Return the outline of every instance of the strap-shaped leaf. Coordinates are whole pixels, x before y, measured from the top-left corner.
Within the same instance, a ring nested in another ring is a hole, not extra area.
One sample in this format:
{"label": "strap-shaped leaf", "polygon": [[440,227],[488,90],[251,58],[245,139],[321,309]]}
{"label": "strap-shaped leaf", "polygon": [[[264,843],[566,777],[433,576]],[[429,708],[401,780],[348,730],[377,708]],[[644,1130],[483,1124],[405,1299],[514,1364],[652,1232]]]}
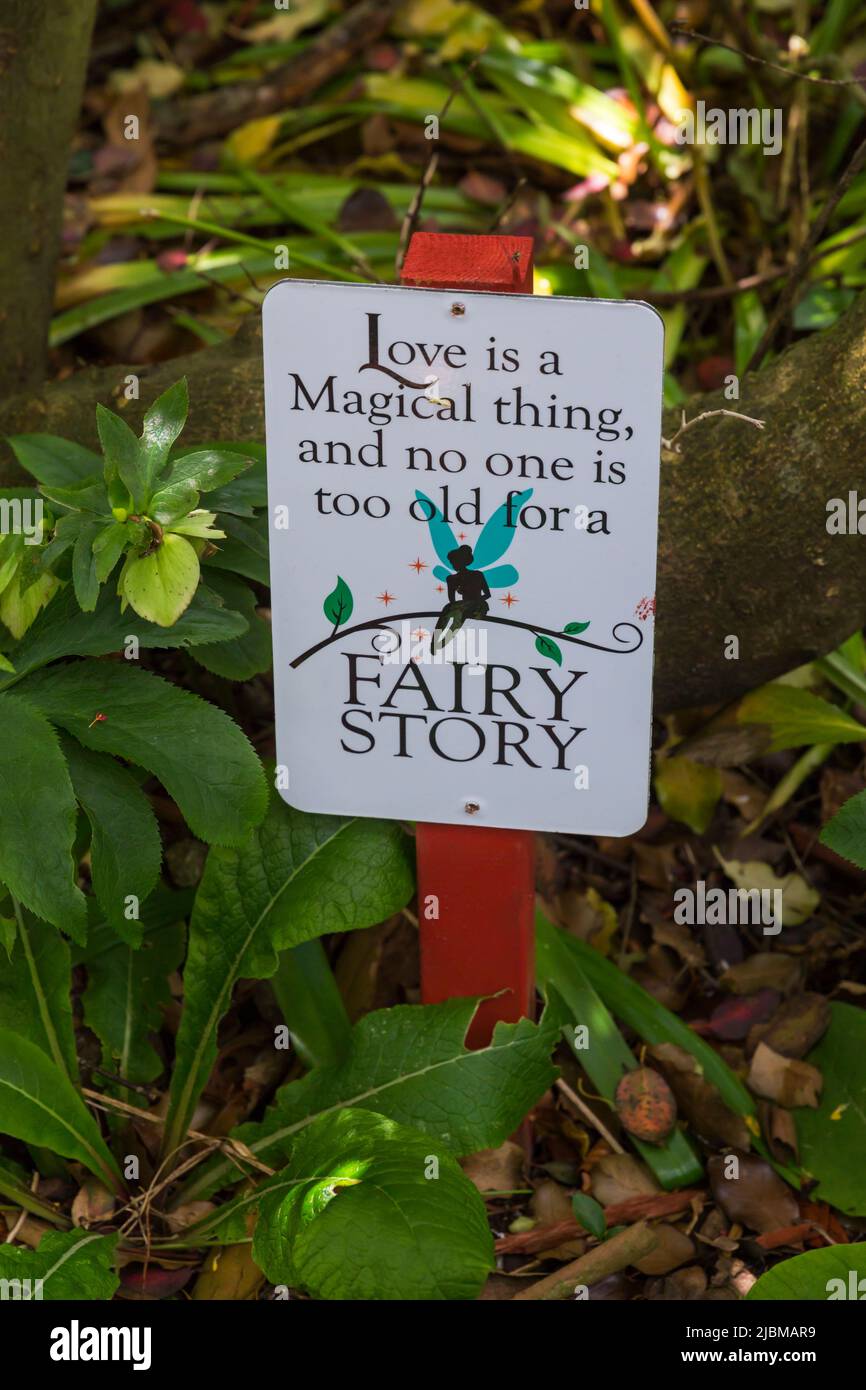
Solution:
{"label": "strap-shaped leaf", "polygon": [[[212,843],[239,844],[266,809],[266,786],[260,763],[242,731],[221,711],[205,701],[127,663],[84,661],[30,675],[18,688],[51,720],[72,734],[87,747],[124,757],[156,775],[177,803],[194,834]],[[105,717],[94,723],[97,713]]]}
{"label": "strap-shaped leaf", "polygon": [[0,1029],[0,1132],[38,1146],[43,1146],[64,1157],[77,1160],[117,1191],[124,1191],[119,1170],[100,1133],[95,1121],[65,1074],[33,1043],[6,1029]]}
{"label": "strap-shaped leaf", "polygon": [[71,1080],[77,1079],[78,1067],[72,1018],[70,950],[66,942],[53,927],[20,910],[10,961],[3,959],[0,971],[0,1027],[9,1029],[40,1047]]}
{"label": "strap-shaped leaf", "polygon": [[75,940],[82,939],[86,928],[86,902],[75,883],[72,853],[77,812],[71,782],[55,731],[32,702],[10,692],[0,694],[0,827],[0,878],[24,905],[38,916],[69,933]]}
{"label": "strap-shaped leaf", "polygon": [[158,825],[150,803],[133,777],[112,757],[86,750],[75,739],[61,739],[75,794],[91,825],[91,874],[94,893],[109,921],[121,937],[135,947],[141,940],[140,905],[156,885],[161,861],[161,845]]}
{"label": "strap-shaped leaf", "polygon": [[414,887],[405,834],[395,824],[374,820],[358,820],[305,814],[289,807],[272,792],[266,820],[238,848],[211,850],[192,916],[185,978],[185,1008],[178,1036],[164,1151],[170,1154],[182,1140],[190,1123],[193,1109],[216,1057],[216,1030],[238,978],[269,978],[276,971],[278,951],[329,932],[361,929],[384,919],[407,903]]}

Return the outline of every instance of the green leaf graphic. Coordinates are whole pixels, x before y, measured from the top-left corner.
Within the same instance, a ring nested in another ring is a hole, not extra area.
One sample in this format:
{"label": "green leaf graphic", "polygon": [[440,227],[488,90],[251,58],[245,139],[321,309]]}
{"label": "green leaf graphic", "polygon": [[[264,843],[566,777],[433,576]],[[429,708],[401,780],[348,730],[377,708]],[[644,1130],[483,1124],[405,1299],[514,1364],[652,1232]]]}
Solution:
{"label": "green leaf graphic", "polygon": [[576,635],[581,633],[587,629],[590,625],[589,621],[585,622],[569,622],[563,629],[563,633],[571,635]]}
{"label": "green leaf graphic", "polygon": [[543,656],[561,666],[562,664],[562,653],[557,644],[548,637],[541,635],[537,635],[535,641],[536,650]]}
{"label": "green leaf graphic", "polygon": [[354,607],[352,593],[345,581],[338,575],[336,587],[327,597],[324,602],[323,609],[325,616],[337,627],[341,626],[346,623],[351,616]]}

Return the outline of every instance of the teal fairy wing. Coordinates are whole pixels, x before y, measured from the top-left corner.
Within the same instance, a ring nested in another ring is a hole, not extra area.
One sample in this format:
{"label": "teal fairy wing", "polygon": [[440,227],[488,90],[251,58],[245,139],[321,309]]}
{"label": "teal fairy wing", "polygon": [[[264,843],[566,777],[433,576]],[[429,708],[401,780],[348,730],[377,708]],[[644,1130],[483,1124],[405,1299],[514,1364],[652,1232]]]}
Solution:
{"label": "teal fairy wing", "polygon": [[444,581],[454,574],[454,570],[451,568],[446,568],[440,565],[433,566],[432,573],[439,581]]}
{"label": "teal fairy wing", "polygon": [[[506,502],[496,509],[485,524],[474,547],[474,559],[471,568],[476,569],[486,568],[504,555],[515,536],[517,519],[522,508],[531,496],[534,489],[530,488],[513,496],[511,500],[511,525],[507,524],[508,509]],[[437,551],[442,559],[447,559],[447,555],[443,557],[437,546]]]}
{"label": "teal fairy wing", "polygon": [[[448,558],[450,552],[458,548],[458,542],[450,525],[445,521],[436,505],[422,492],[416,490],[416,499],[424,504],[429,515],[425,518],[428,522],[431,540],[435,551],[441,561],[448,565],[446,576],[454,572]],[[444,577],[434,569],[434,573],[439,578]]]}
{"label": "teal fairy wing", "polygon": [[[483,571],[485,579],[491,589],[499,587],[508,588],[516,584],[519,578],[519,571],[511,565],[505,564]],[[475,565],[469,568],[475,569]]]}

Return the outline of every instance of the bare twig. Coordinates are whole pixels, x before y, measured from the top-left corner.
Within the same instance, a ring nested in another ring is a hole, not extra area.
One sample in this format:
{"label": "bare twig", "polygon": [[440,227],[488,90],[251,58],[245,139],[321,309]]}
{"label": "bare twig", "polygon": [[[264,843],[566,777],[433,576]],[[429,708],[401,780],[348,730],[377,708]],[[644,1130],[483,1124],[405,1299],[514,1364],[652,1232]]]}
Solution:
{"label": "bare twig", "polygon": [[804,81],[816,84],[839,87],[854,86],[862,86],[866,80],[856,77],[841,79],[824,78],[800,73],[755,54],[750,53],[743,49],[692,29],[678,21],[673,21],[668,26],[670,33],[678,37],[687,37],[735,53],[748,61],[771,69],[790,79]]}
{"label": "bare twig", "polygon": [[568,1099],[602,1136],[614,1153],[621,1154],[627,1152],[599,1117],[568,1084],[564,1079],[558,1078],[555,1083],[556,1088]]}
{"label": "bare twig", "polygon": [[678,446],[677,442],[684,433],[698,423],[706,419],[718,416],[724,416],[739,419],[751,424],[759,429],[764,429],[765,422],[738,412],[722,408],[702,412],[690,420],[686,420],[685,411],[682,412],[682,422],[680,427],[670,439],[662,438],[662,444],[666,451],[677,454],[681,452]]}
{"label": "bare twig", "polygon": [[596,1284],[609,1275],[620,1271],[648,1256],[658,1243],[655,1233],[646,1222],[640,1222],[616,1235],[581,1257],[515,1295],[515,1300],[563,1300],[573,1297],[577,1287]]}

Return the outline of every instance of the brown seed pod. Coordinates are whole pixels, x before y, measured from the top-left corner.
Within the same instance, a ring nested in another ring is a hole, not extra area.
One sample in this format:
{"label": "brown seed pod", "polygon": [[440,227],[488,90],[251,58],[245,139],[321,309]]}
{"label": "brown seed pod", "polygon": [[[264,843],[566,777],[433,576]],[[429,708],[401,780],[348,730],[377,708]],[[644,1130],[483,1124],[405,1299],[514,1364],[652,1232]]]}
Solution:
{"label": "brown seed pod", "polygon": [[625,1073],[618,1084],[615,1095],[615,1106],[621,1122],[626,1130],[637,1138],[650,1143],[662,1144],[673,1129],[677,1115],[676,1101],[670,1087],[661,1075],[650,1067],[640,1067]]}

